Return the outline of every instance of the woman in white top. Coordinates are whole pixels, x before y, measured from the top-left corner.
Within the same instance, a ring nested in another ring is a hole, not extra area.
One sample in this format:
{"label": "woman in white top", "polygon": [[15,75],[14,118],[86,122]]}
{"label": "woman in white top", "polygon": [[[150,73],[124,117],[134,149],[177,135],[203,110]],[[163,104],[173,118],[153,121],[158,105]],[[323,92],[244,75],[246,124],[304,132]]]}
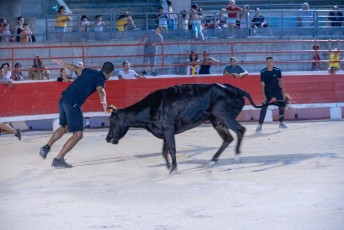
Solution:
{"label": "woman in white top", "polygon": [[10,68],[10,64],[8,63],[4,63],[1,65],[1,69],[3,69],[4,76],[8,79],[11,79],[11,75],[12,75]]}
{"label": "woman in white top", "polygon": [[119,71],[118,74],[118,78],[121,79],[134,79],[145,78],[145,76],[137,74],[134,70],[130,70],[130,63],[128,61],[124,61],[123,64],[123,70]]}

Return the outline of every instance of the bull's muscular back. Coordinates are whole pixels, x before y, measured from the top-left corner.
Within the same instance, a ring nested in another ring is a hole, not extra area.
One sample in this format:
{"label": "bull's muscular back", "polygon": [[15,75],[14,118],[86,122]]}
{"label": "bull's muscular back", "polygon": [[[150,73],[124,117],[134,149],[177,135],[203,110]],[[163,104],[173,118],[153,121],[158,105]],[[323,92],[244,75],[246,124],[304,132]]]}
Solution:
{"label": "bull's muscular back", "polygon": [[221,117],[226,117],[230,116],[234,119],[239,115],[244,105],[244,97],[245,92],[239,89],[229,85],[213,84],[186,84],[184,85],[179,85],[164,89],[158,90],[150,94],[139,102],[123,110],[126,116],[129,120],[129,126],[145,128],[159,138],[163,138],[163,131],[167,129],[174,129],[174,133],[179,133],[195,127],[207,120],[215,119],[221,122]]}

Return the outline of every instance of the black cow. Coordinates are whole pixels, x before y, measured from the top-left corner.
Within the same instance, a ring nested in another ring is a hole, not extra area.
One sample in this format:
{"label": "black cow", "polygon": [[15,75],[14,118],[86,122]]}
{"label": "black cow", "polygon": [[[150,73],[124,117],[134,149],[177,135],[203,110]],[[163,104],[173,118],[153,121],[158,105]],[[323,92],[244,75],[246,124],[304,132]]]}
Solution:
{"label": "black cow", "polygon": [[[236,154],[240,154],[240,146],[245,132],[245,128],[237,122],[236,118],[242,110],[245,103],[244,97],[247,97],[252,105],[256,108],[260,108],[263,106],[256,106],[247,92],[233,86],[226,84],[218,84],[188,84],[178,85],[153,92],[140,101],[133,105],[123,109],[113,111],[110,118],[110,126],[108,134],[106,138],[107,142],[115,144],[125,135],[130,127],[137,127],[144,128],[153,134],[157,138],[163,139],[163,147],[162,154],[166,161],[167,167],[173,171],[177,169],[175,135],[198,126],[204,122],[209,120],[220,136],[224,140],[221,146],[212,158],[212,162],[215,163],[221,154],[234,139],[231,135],[228,129],[233,130],[237,136],[237,145],[235,150]],[[268,105],[282,105],[284,102],[275,101]],[[172,169],[168,159],[168,151],[172,160]]]}

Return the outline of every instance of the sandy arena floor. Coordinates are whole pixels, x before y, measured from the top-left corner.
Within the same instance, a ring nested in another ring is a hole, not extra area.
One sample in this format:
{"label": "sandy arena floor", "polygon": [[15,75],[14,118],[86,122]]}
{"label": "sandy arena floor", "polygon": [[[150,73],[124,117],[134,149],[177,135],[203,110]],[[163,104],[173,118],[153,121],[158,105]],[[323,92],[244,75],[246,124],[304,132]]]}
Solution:
{"label": "sandy arena floor", "polygon": [[12,135],[4,135],[0,137],[0,229],[8,230],[45,229],[143,229],[165,230],[176,229],[220,229],[323,230],[344,230],[344,121],[288,122],[289,129],[279,130],[277,122],[264,125],[262,134],[255,134],[256,123],[243,123],[247,131],[242,147],[241,161],[234,161],[234,143],[223,153],[217,165],[210,169],[206,167],[208,162],[221,144],[221,140],[210,125],[205,125],[177,136],[177,150],[178,172],[170,176],[160,152],[163,142],[144,130],[132,128],[118,145],[107,144],[105,140],[107,129],[87,130],[83,140],[66,156],[66,161],[74,165],[73,169],[56,169],[51,167],[52,161],[70,134],[68,134],[54,145],[46,160],[41,159],[38,154],[39,148],[47,142],[52,132],[24,132],[21,143]]}

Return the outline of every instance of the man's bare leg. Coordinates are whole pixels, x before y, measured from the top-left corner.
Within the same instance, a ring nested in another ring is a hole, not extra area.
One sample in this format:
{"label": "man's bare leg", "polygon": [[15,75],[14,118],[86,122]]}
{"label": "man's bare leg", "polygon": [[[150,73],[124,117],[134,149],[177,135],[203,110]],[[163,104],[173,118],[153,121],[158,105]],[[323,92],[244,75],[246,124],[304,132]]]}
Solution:
{"label": "man's bare leg", "polygon": [[74,132],[74,133],[71,138],[69,138],[67,142],[66,142],[61,150],[57,156],[56,159],[60,159],[64,158],[67,153],[83,138],[83,132],[81,131],[77,131],[79,132]]}

